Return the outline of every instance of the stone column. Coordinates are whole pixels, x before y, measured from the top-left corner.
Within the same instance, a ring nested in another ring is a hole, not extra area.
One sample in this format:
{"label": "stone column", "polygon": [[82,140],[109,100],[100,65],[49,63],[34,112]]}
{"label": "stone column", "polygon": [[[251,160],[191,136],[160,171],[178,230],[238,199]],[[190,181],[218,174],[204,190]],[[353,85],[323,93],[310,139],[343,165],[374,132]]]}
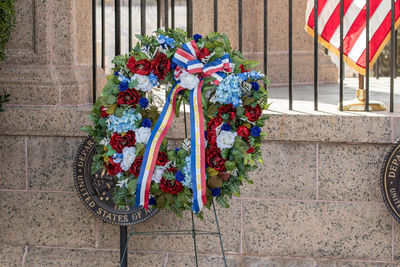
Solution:
{"label": "stone column", "polygon": [[[272,85],[284,85],[288,84],[288,1],[276,0],[268,0],[268,76]],[[293,79],[295,84],[309,83],[313,83],[313,38],[304,31],[305,21],[305,17],[306,1],[293,1]],[[259,61],[260,63],[259,69],[263,72],[263,59],[264,45],[263,38],[264,22],[263,1],[257,0],[243,0],[243,53],[245,57]],[[218,31],[225,33],[229,36],[233,47],[238,49],[238,1],[222,0],[218,0]],[[213,30],[213,0],[206,0],[204,1],[194,1],[194,32],[205,34]],[[330,58],[323,53],[322,46],[320,46],[319,69],[319,80],[323,83],[337,83],[337,67],[331,62]]]}

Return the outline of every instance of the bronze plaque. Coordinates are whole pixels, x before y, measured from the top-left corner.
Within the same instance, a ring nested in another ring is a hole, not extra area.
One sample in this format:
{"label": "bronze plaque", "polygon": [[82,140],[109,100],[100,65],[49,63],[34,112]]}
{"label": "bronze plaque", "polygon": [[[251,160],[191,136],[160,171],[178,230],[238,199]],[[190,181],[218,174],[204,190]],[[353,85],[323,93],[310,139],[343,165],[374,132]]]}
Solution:
{"label": "bronze plaque", "polygon": [[93,175],[91,173],[91,166],[93,157],[96,152],[96,144],[92,137],[88,136],[82,143],[77,153],[74,164],[74,181],[77,192],[86,207],[97,217],[106,222],[119,225],[130,225],[139,223],[153,216],[157,211],[157,209],[150,207],[147,211],[143,207],[137,208],[133,206],[120,207],[113,202],[112,197],[112,192],[115,186],[112,176],[107,175],[105,169]]}
{"label": "bronze plaque", "polygon": [[400,139],[398,139],[394,145],[390,148],[385,157],[383,165],[381,171],[381,189],[385,203],[391,213],[400,224],[400,160]]}

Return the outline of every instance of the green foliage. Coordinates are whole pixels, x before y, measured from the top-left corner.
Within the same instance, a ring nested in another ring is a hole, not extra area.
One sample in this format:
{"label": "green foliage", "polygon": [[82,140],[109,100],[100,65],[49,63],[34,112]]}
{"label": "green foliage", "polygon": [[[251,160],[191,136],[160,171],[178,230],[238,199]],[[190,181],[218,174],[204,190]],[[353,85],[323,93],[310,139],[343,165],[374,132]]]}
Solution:
{"label": "green foliage", "polygon": [[14,5],[16,1],[17,0],[1,0],[0,3],[0,62],[4,60],[5,56],[4,52],[6,44],[8,41],[10,37],[11,31],[13,27],[15,24],[15,14]]}
{"label": "green foliage", "polygon": [[0,96],[0,112],[3,112],[4,111],[3,104],[9,101],[9,98],[10,94],[8,94],[5,92],[3,92]]}

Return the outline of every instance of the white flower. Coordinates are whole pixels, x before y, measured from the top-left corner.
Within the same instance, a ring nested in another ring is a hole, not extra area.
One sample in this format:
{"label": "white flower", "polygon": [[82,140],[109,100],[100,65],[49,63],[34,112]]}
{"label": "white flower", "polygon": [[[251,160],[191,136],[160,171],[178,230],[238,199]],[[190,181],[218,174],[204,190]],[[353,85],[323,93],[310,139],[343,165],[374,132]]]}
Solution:
{"label": "white flower", "polygon": [[134,147],[125,147],[122,151],[123,156],[123,160],[121,163],[121,169],[125,171],[129,170],[136,157],[136,148]]}
{"label": "white flower", "polygon": [[156,183],[160,183],[161,177],[162,179],[162,174],[163,174],[166,168],[166,166],[156,166],[154,170],[153,177],[152,175],[152,180]]}
{"label": "white flower", "polygon": [[147,143],[150,137],[151,133],[151,128],[145,127],[140,127],[140,128],[136,130],[135,134],[136,142],[144,144],[148,144]]}
{"label": "white flower", "polygon": [[217,144],[218,148],[223,149],[228,148],[228,149],[232,147],[234,143],[235,139],[235,138],[237,135],[237,133],[235,132],[225,131],[221,131],[219,135],[217,137]]}
{"label": "white flower", "polygon": [[119,181],[118,182],[116,186],[123,188],[121,187],[127,187],[128,180],[126,177],[126,179]]}
{"label": "white flower", "polygon": [[191,90],[195,88],[199,84],[199,80],[198,77],[189,73],[185,70],[182,70],[182,72],[179,77],[180,81],[180,86],[187,89]]}
{"label": "white flower", "polygon": [[106,146],[109,144],[110,139],[106,137],[102,139],[99,144]]}
{"label": "white flower", "polygon": [[148,76],[141,75],[137,74],[134,74],[132,78],[133,80],[137,80],[138,84],[136,87],[136,89],[144,92],[150,91],[154,87],[150,80],[149,80]]}

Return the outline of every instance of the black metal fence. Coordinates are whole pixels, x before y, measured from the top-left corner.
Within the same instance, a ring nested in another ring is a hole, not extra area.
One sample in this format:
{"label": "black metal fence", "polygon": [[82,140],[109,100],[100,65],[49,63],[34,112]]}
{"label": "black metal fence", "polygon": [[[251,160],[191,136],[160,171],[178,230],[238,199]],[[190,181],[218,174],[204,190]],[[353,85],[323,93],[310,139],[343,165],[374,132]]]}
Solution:
{"label": "black metal fence", "polygon": [[[394,79],[397,73],[396,58],[396,50],[395,11],[395,0],[391,0],[391,31],[390,68],[390,112],[394,112]],[[288,31],[289,51],[288,55],[289,71],[288,91],[289,109],[293,110],[293,0],[288,0],[288,11],[289,27]],[[343,111],[344,66],[343,53],[343,34],[344,0],[340,0],[340,56],[339,79],[339,109]],[[365,87],[366,94],[365,103],[365,111],[369,111],[370,80],[369,57],[370,0],[366,0],[366,64]],[[314,110],[318,110],[318,94],[319,90],[318,71],[318,23],[314,23]],[[96,74],[97,62],[96,39],[96,0],[92,0],[92,22],[93,26],[92,30],[93,50],[93,102],[96,98]],[[114,0],[115,24],[115,56],[121,53],[121,0]],[[164,0],[163,6],[164,16],[164,24],[165,28],[175,28],[175,0]],[[264,41],[264,55],[263,59],[264,73],[268,73],[267,65],[268,59],[268,0],[263,0],[264,20],[264,31],[263,35]],[[101,0],[101,67],[105,69],[105,4],[105,0]],[[242,51],[243,41],[243,0],[237,0],[238,8],[238,42],[239,50]],[[189,36],[193,35],[193,0],[186,0],[186,28]],[[140,29],[141,34],[146,34],[146,0],[140,0]],[[132,47],[132,0],[128,0],[128,32],[129,51]],[[213,0],[213,10],[214,31],[218,31],[218,0]],[[161,27],[161,19],[162,5],[161,0],[156,0],[157,10],[157,28]],[[314,0],[314,21],[318,21],[318,0]],[[379,78],[379,59],[375,69],[375,76]],[[169,25],[169,11],[171,11],[171,25]]]}

